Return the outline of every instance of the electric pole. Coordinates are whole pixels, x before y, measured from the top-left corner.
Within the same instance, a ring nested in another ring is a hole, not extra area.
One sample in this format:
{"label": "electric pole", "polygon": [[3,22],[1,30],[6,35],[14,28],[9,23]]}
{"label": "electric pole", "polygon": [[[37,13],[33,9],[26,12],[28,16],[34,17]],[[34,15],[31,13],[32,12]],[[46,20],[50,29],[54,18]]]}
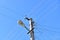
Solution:
{"label": "electric pole", "polygon": [[30,37],[31,35],[30,40],[34,40],[34,30],[31,29],[35,28],[33,26],[33,22],[31,17],[29,21],[30,25],[30,30],[32,30],[30,33]]}
{"label": "electric pole", "polygon": [[[30,40],[35,40],[34,37],[34,26],[33,28],[34,23],[32,18],[29,18],[25,17],[25,20],[26,18],[29,22],[30,29],[27,28],[22,21],[18,21],[19,24],[23,26],[24,24],[24,27],[28,32],[27,34],[30,34]],[[29,30],[27,30],[27,29],[28,29]]]}

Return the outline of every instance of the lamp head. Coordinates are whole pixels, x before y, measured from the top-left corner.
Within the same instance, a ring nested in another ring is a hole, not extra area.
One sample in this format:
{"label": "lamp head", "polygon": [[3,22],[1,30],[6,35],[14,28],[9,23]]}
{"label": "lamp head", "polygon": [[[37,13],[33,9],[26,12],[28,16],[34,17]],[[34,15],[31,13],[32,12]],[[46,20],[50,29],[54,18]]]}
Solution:
{"label": "lamp head", "polygon": [[25,27],[25,24],[20,20],[18,20],[17,23],[22,26]]}

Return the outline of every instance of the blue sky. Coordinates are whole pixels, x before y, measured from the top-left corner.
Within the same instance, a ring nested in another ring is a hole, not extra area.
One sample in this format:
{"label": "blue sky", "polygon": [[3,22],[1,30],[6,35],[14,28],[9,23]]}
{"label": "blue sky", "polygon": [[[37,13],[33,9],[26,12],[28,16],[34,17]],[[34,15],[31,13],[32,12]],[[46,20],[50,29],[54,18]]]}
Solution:
{"label": "blue sky", "polygon": [[29,25],[28,27],[29,24],[27,23],[29,22],[24,19],[25,15],[26,16],[30,18],[30,17],[33,18],[34,22],[35,20],[35,27],[34,25],[35,29],[34,31],[35,33],[35,40],[60,40],[60,0],[0,0],[0,40],[29,40],[30,37],[29,36],[27,33],[28,31],[24,29],[24,28],[17,24],[17,20],[22,20],[29,29]]}

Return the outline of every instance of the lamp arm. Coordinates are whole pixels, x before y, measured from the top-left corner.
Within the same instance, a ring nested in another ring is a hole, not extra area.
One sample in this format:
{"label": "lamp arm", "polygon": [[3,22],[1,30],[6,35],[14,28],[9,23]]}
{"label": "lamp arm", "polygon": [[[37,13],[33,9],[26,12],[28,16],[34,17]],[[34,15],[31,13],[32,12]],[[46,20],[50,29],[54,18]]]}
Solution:
{"label": "lamp arm", "polygon": [[25,26],[25,28],[28,32],[30,30]]}

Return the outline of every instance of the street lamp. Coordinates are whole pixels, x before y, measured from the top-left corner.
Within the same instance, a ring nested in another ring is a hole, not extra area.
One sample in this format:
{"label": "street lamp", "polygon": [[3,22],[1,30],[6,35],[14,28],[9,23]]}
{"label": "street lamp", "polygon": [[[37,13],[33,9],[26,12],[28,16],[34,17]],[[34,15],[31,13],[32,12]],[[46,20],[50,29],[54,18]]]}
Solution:
{"label": "street lamp", "polygon": [[24,23],[20,20],[18,20],[18,24],[25,28],[28,32],[27,34],[31,33],[30,34],[30,40],[34,40],[34,30],[33,23],[34,25],[32,18],[29,18],[25,17],[25,20],[26,18],[29,22],[30,29],[27,28]]}
{"label": "street lamp", "polygon": [[29,31],[29,30],[22,21],[23,20],[18,20],[17,23],[23,27],[28,31]]}

